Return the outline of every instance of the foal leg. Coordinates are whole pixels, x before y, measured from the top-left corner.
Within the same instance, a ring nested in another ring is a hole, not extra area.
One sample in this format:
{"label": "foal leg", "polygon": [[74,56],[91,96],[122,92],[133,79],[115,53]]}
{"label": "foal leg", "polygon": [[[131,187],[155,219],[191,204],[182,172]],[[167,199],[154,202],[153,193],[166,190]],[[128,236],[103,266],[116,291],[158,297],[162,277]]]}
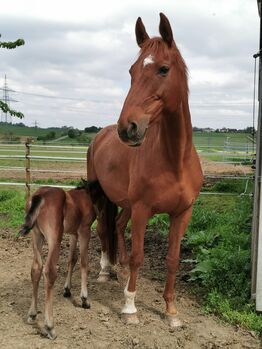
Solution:
{"label": "foal leg", "polygon": [[71,297],[71,290],[70,292],[71,286],[72,276],[73,270],[77,261],[78,257],[77,250],[77,236],[74,234],[70,234],[70,246],[68,262],[68,271],[64,287],[63,297]]}
{"label": "foal leg", "polygon": [[32,232],[32,238],[33,254],[34,254],[32,266],[31,271],[31,279],[33,288],[32,299],[31,305],[28,314],[28,318],[27,322],[31,324],[35,322],[37,317],[37,298],[39,283],[42,273],[43,265],[41,255],[43,243],[44,239],[43,240],[43,236],[35,227]]}
{"label": "foal leg", "polygon": [[48,241],[48,245],[49,249],[47,259],[44,270],[45,280],[45,324],[44,328],[47,336],[50,339],[55,339],[56,335],[54,330],[53,309],[54,284],[57,277],[57,263],[59,258],[59,254],[62,234],[62,229],[55,238],[53,235]]}
{"label": "foal leg", "polygon": [[167,271],[167,278],[164,292],[163,296],[165,300],[166,304],[166,313],[171,327],[176,327],[181,326],[181,322],[177,314],[177,310],[174,301],[174,289],[176,278],[176,274],[179,264],[181,240],[192,214],[192,206],[182,213],[177,217],[170,216],[171,221],[169,233],[169,241],[168,252],[166,257]]}
{"label": "foal leg", "polygon": [[87,280],[88,270],[88,250],[91,232],[91,226],[86,227],[86,226],[79,228],[78,234],[79,238],[80,255],[80,259],[81,281],[81,293],[80,295],[82,303],[82,307],[86,309],[90,309],[90,303],[88,300]]}
{"label": "foal leg", "polygon": [[139,320],[137,314],[137,310],[135,306],[136,284],[139,269],[143,262],[144,256],[144,237],[146,225],[150,216],[149,213],[143,206],[137,206],[132,208],[132,213],[131,217],[132,225],[131,229],[132,239],[132,245],[130,258],[129,262],[130,272],[130,277],[125,288],[124,292],[125,300],[125,304],[122,310],[125,320],[127,324],[138,324]]}

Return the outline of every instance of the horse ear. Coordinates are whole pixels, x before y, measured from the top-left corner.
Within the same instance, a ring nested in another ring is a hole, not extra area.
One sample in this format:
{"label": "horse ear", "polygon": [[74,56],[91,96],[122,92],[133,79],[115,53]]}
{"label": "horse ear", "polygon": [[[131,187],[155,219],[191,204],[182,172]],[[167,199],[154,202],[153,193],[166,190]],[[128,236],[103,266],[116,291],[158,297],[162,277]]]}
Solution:
{"label": "horse ear", "polygon": [[147,33],[144,25],[141,18],[139,16],[136,22],[135,30],[136,36],[136,40],[139,47],[142,47],[143,43],[149,39],[149,37]]}
{"label": "horse ear", "polygon": [[159,31],[163,39],[168,45],[170,47],[171,47],[174,40],[172,30],[169,21],[166,16],[162,13],[160,13],[160,20]]}

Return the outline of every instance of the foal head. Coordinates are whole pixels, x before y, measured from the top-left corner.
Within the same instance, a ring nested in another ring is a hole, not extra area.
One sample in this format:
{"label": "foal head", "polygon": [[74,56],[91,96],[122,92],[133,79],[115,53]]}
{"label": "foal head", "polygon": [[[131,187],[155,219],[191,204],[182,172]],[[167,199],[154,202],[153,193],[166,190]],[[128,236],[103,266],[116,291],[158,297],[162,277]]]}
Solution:
{"label": "foal head", "polygon": [[188,93],[187,80],[187,69],[182,57],[174,42],[172,30],[169,22],[165,15],[160,12],[160,21],[159,30],[161,37],[153,38],[149,38],[144,26],[140,17],[136,21],[136,38],[138,46],[141,48],[139,56],[137,60],[131,67],[129,71],[131,76],[131,87],[124,103],[118,123],[118,133],[121,140],[131,146],[136,146],[141,145],[148,127],[159,120],[165,113],[174,114],[179,110],[182,101],[186,98]]}

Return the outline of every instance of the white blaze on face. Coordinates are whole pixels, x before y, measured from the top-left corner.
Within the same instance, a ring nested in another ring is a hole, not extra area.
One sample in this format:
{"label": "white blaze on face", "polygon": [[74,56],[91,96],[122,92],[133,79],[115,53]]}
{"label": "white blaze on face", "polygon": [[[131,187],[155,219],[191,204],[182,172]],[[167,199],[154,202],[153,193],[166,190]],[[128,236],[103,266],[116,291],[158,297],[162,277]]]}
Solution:
{"label": "white blaze on face", "polygon": [[145,58],[143,62],[143,65],[144,67],[149,64],[153,64],[154,62],[154,56],[152,56],[151,54]]}

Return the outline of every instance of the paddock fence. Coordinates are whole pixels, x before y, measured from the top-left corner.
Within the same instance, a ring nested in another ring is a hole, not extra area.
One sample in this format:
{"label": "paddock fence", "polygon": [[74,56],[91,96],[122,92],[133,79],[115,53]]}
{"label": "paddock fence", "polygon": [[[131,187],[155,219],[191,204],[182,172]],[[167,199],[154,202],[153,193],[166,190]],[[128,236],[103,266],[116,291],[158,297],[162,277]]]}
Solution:
{"label": "paddock fence", "polygon": [[[86,161],[87,145],[69,145],[35,144],[29,137],[24,144],[10,144],[0,143],[0,186],[17,187],[24,187],[26,191],[26,195],[29,196],[32,188],[44,185],[59,187],[67,189],[75,187],[75,181],[86,177]],[[253,165],[254,159],[254,144],[230,142],[226,140],[223,146],[215,145],[196,145],[199,156],[203,159],[203,165],[206,182],[227,179],[246,180],[245,190],[240,195],[252,195],[248,191],[249,184],[253,181],[254,175],[250,170]],[[202,191],[201,195],[239,195],[235,193],[214,193]],[[232,166],[232,172],[226,168],[223,173],[223,166]],[[205,171],[205,162],[207,162],[210,169]]]}

